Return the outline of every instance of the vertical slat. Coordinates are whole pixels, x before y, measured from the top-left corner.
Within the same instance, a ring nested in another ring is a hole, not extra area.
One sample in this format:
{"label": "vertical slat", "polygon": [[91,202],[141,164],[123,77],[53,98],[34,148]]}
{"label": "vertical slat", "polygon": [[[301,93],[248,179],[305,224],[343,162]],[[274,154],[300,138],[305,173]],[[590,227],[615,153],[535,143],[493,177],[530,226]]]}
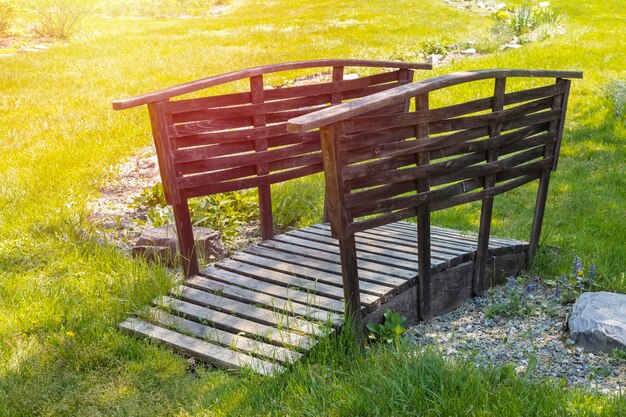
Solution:
{"label": "vertical slat", "polygon": [[175,218],[176,228],[178,239],[178,244],[185,277],[188,278],[199,273],[199,269],[197,255],[195,248],[195,244],[187,199],[184,195],[179,204],[174,204],[173,209]]}
{"label": "vertical slat", "polygon": [[[472,286],[472,291],[474,295],[478,295],[482,293],[486,287],[486,279],[485,274],[488,248],[493,207],[493,197],[484,198],[482,202],[480,221],[478,242],[476,255],[474,263],[474,270]],[[496,78],[495,81],[492,111],[503,111],[506,85],[506,78]],[[498,136],[501,132],[501,123],[496,123],[489,126],[489,133],[490,137]],[[493,149],[487,152],[487,162],[495,162],[498,158],[498,149]],[[484,188],[486,189],[495,187],[495,176],[487,176],[484,180]]]}
{"label": "vertical slat", "polygon": [[[414,70],[406,69],[404,68],[399,70],[399,74],[398,79],[399,84],[406,84],[412,82],[414,77]],[[406,100],[405,99],[404,107],[404,111],[405,113],[409,111],[410,111],[411,100],[410,98]]]}
{"label": "vertical slat", "polygon": [[349,230],[349,225],[352,219],[345,205],[345,191],[343,177],[343,164],[339,150],[339,139],[343,134],[343,122],[320,128],[320,132],[329,212],[332,234],[339,242],[343,289],[346,306],[346,314],[354,325],[355,334],[360,335],[360,326],[361,322],[358,272],[356,260],[356,248],[353,235]]}
{"label": "vertical slat", "polygon": [[557,162],[563,130],[569,90],[570,84],[570,80],[557,79],[557,84],[561,83],[565,83],[564,94],[553,97],[552,109],[562,108],[560,120],[550,122],[548,131],[556,133],[557,141],[553,146],[545,146],[544,151],[544,158],[554,157],[554,163],[552,167],[543,171],[539,180],[532,226],[529,244],[528,257],[528,263],[532,262],[536,253],[539,243],[547,198],[549,186],[550,174],[551,169],[556,169]]}
{"label": "vertical slat", "polygon": [[[417,216],[418,268],[418,291],[417,312],[420,319],[425,320],[430,317],[431,305],[431,262],[430,211],[428,203],[418,205],[416,212]],[[416,111],[424,111],[429,109],[429,102],[428,93],[416,97]],[[416,125],[416,140],[421,140],[428,139],[429,135],[429,127],[428,123]],[[430,179],[427,177],[416,181],[416,188],[418,193],[430,191]],[[417,165],[428,165],[430,162],[430,152],[422,152],[417,155],[416,161]]]}
{"label": "vertical slat", "polygon": [[[338,66],[333,68],[332,73],[332,81],[335,82],[342,81],[344,77],[344,66]],[[328,192],[326,189],[325,194],[323,212],[323,222],[329,222],[330,220],[329,210],[328,203]],[[331,94],[331,105],[342,103],[342,92]]]}
{"label": "vertical slat", "polygon": [[[271,189],[269,185],[264,185],[258,187],[260,211],[262,239],[267,240],[273,238],[273,219],[272,212]],[[263,75],[250,77],[251,99],[252,104],[264,103]],[[268,149],[268,142],[266,138],[261,139],[256,139],[254,142],[255,151],[263,151]],[[257,115],[253,117],[253,127],[266,126],[266,115]],[[261,163],[256,166],[258,176],[265,175],[269,173],[268,163]]]}

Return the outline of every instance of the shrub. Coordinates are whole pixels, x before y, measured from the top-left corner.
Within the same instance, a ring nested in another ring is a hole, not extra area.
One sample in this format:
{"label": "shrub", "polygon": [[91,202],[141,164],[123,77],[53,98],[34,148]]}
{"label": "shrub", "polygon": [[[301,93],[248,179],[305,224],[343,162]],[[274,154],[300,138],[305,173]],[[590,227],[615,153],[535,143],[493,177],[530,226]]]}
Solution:
{"label": "shrub", "polygon": [[35,32],[41,36],[50,37],[64,40],[73,36],[77,31],[81,22],[85,16],[90,11],[93,4],[93,0],[39,0],[32,3],[37,16],[37,22],[35,26]]}
{"label": "shrub", "polygon": [[9,30],[13,18],[15,14],[15,7],[13,3],[8,1],[0,1],[0,37],[5,36]]}

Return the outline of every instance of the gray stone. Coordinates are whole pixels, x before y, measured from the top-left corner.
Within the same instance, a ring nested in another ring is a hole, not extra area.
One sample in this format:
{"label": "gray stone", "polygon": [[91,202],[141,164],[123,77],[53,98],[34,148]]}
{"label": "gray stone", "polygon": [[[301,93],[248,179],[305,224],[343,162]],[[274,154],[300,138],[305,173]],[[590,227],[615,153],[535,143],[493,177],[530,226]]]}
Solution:
{"label": "gray stone", "polygon": [[571,337],[578,344],[591,352],[609,352],[616,348],[626,348],[626,294],[620,294],[605,292],[595,292],[591,293],[583,293],[574,304],[569,321],[569,326]]}
{"label": "gray stone", "polygon": [[[174,265],[178,248],[178,244],[175,226],[172,224],[154,228],[148,227],[143,230],[139,238],[132,249],[133,256],[142,256],[150,260],[157,261],[169,266]],[[209,228],[203,227],[193,227],[194,237],[198,255],[209,261],[210,257],[219,258],[225,256],[225,250],[222,242],[220,233]]]}
{"label": "gray stone", "polygon": [[463,54],[469,55],[477,53],[477,52],[476,48],[469,48],[462,51],[460,52]]}

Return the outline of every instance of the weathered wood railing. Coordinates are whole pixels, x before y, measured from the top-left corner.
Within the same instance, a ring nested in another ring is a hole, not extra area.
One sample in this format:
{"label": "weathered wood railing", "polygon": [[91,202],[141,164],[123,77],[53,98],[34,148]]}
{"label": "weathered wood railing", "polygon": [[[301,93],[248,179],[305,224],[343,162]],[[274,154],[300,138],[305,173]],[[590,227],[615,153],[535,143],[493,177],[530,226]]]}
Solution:
{"label": "weathered wood railing", "polygon": [[[131,98],[115,101],[112,108],[119,110],[144,105],[148,107],[166,201],[173,206],[181,255],[186,276],[198,274],[198,266],[187,200],[193,197],[250,188],[258,188],[263,240],[273,236],[270,184],[276,183],[320,172],[323,170],[319,131],[292,133],[287,131],[287,120],[343,102],[383,91],[413,81],[414,69],[431,69],[430,64],[359,60],[330,60],[294,62],[258,67],[211,77]],[[275,72],[325,68],[332,69],[331,81],[280,88],[265,86],[264,76]],[[249,79],[249,91],[196,98],[171,99],[211,87]],[[391,68],[395,70],[353,79],[344,79],[345,67]],[[376,111],[390,114],[408,111],[408,102],[394,101],[392,105],[378,107]]]}
{"label": "weathered wood railing", "polygon": [[[486,70],[450,74],[402,86],[289,120],[288,127],[289,132],[303,133],[319,128],[321,132],[323,158],[332,233],[339,241],[343,283],[347,312],[356,318],[360,303],[355,237],[356,232],[418,216],[418,314],[423,319],[430,317],[431,305],[430,212],[476,201],[482,201],[478,245],[474,260],[472,292],[478,295],[485,287],[485,270],[494,196],[534,181],[539,181],[530,240],[529,257],[536,252],[541,230],[551,170],[556,170],[571,79],[583,76],[578,72],[511,70]],[[459,84],[484,82],[489,79],[494,79],[493,94],[483,98],[437,107],[430,105],[430,93]],[[507,80],[514,77],[555,80],[541,86],[506,92]],[[403,105],[412,100],[414,109],[392,114],[381,110]]]}

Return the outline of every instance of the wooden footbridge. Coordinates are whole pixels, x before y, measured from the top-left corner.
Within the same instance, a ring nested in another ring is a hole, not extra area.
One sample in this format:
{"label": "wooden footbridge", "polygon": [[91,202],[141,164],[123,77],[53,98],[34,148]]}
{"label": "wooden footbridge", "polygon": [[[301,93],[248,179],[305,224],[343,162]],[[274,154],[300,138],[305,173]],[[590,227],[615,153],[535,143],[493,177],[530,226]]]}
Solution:
{"label": "wooden footbridge", "polygon": [[[416,321],[447,312],[509,275],[519,272],[538,247],[551,170],[556,169],[571,78],[581,78],[577,72],[510,70],[471,71],[412,82],[415,69],[429,69],[428,64],[351,60],[323,60],[286,63],[223,74],[113,103],[117,110],[148,105],[166,199],[173,206],[186,282],[155,301],[148,314],[127,319],[119,327],[171,346],[181,353],[227,368],[249,367],[266,375],[282,370],[285,363],[296,361],[322,338],[340,329],[346,316],[359,330],[364,322],[381,320],[383,310],[390,307]],[[199,271],[187,198],[247,188],[258,188],[263,241]],[[325,223],[273,236],[270,185],[324,171],[326,186]],[[494,196],[534,181],[539,182],[529,243],[489,236]],[[475,201],[483,202],[478,235],[430,226],[430,212]],[[266,86],[279,73],[291,73],[331,68],[313,84],[278,88]],[[466,83],[475,83],[467,90],[476,95],[488,90],[487,96],[434,106],[436,94]],[[179,96],[248,79],[248,91],[188,98]],[[370,74],[359,78],[345,77],[346,67],[362,67]],[[513,91],[507,91],[507,79],[522,80]],[[402,222],[417,216],[417,223]]]}

